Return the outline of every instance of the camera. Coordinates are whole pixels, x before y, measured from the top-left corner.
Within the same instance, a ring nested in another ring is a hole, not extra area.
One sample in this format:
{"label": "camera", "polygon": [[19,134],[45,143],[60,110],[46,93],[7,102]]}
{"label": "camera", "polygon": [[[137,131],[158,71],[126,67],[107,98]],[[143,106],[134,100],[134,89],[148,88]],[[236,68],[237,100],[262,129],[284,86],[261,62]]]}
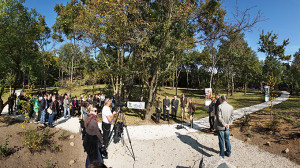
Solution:
{"label": "camera", "polygon": [[127,106],[127,102],[123,101],[116,101],[115,106],[118,107],[126,107]]}

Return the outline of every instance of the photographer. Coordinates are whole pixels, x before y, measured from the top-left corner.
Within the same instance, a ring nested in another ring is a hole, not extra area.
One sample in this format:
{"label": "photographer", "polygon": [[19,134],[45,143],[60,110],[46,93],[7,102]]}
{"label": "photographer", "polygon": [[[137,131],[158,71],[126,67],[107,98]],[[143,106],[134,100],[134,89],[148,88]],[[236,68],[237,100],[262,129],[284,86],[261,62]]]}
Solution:
{"label": "photographer", "polygon": [[88,167],[89,166],[91,162],[98,161],[102,163],[103,161],[99,150],[100,144],[101,142],[102,146],[101,144],[102,149],[104,147],[103,142],[103,140],[100,129],[99,129],[97,117],[97,110],[96,108],[92,108],[92,112],[91,110],[87,117],[87,118],[84,123],[86,133],[83,140],[83,144],[85,152],[87,152],[86,167]]}
{"label": "photographer", "polygon": [[110,130],[111,130],[111,126],[114,116],[118,113],[114,111],[113,114],[110,109],[111,101],[109,98],[106,98],[104,102],[104,106],[102,110],[102,120],[103,118],[102,124],[103,136],[104,144],[106,147],[108,146]]}

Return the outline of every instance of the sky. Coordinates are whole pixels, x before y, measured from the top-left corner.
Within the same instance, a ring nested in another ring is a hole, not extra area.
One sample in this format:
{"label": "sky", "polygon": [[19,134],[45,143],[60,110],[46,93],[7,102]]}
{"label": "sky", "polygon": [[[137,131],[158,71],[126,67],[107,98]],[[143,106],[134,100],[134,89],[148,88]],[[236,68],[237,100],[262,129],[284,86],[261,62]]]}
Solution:
{"label": "sky", "polygon": [[[269,32],[273,31],[273,33],[278,34],[278,38],[277,43],[282,44],[283,40],[288,39],[290,40],[290,44],[286,48],[285,55],[293,55],[300,47],[300,33],[299,29],[300,25],[300,9],[299,11],[300,4],[300,0],[238,0],[222,0],[222,7],[227,11],[227,15],[226,20],[229,21],[234,11],[237,3],[239,10],[244,10],[251,7],[250,14],[253,18],[259,9],[260,11],[261,9],[263,18],[266,20],[255,25],[250,32],[245,32],[245,39],[253,50],[257,52],[259,45],[258,47],[259,36],[264,29],[265,32]],[[50,28],[55,23],[56,13],[54,9],[55,4],[65,4],[70,0],[25,0],[25,6],[29,8],[34,8],[41,14],[45,16],[46,22]],[[257,53],[260,60],[264,60],[266,54],[258,52]],[[57,44],[56,47],[60,47],[60,44]]]}

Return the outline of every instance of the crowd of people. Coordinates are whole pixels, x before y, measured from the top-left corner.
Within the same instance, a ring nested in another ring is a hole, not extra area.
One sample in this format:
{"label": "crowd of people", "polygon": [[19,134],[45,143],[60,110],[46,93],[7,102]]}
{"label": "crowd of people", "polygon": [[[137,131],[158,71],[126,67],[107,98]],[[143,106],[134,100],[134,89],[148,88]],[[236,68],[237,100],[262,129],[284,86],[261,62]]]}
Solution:
{"label": "crowd of people", "polygon": [[75,117],[77,116],[82,119],[86,118],[90,108],[95,107],[98,115],[101,111],[104,106],[105,97],[104,93],[95,95],[96,96],[88,95],[85,99],[82,94],[78,99],[76,96],[72,97],[68,94],[61,94],[61,95],[50,93],[52,94],[46,94],[44,91],[43,93],[38,91],[36,94],[31,94],[26,97],[22,91],[18,97],[16,94],[11,94],[8,99],[8,114],[12,115],[15,109],[16,115],[20,115],[24,105],[20,102],[30,102],[30,108],[29,117],[34,120],[35,123],[39,123],[50,127],[54,127],[53,122],[56,119],[63,116],[65,118]]}
{"label": "crowd of people", "polygon": [[[156,123],[159,123],[160,121],[162,111],[163,113],[163,120],[165,121],[169,121],[170,117],[170,108],[171,110],[171,119],[175,120],[176,118],[177,120],[177,114],[179,103],[179,99],[178,101],[176,94],[172,100],[170,100],[168,96],[165,96],[165,100],[164,98],[162,102],[160,97],[158,97],[158,99],[156,102]],[[195,110],[195,106],[191,99],[188,101],[184,94],[182,94],[180,100],[181,118],[182,122],[183,120],[187,120],[187,116],[189,115],[190,121],[190,127],[193,128],[193,118],[196,108]]]}
{"label": "crowd of people", "polygon": [[[207,111],[209,115],[210,130],[211,132],[215,130],[218,136],[219,141],[220,155],[222,157],[231,155],[231,147],[229,139],[229,125],[231,125],[233,121],[233,107],[227,103],[227,97],[224,95],[220,96],[217,92],[214,97],[210,97],[211,101]],[[156,102],[156,121],[158,124],[161,117],[161,113],[163,112],[163,121],[169,121],[169,114],[171,108],[171,119],[176,120],[179,103],[176,94],[171,101],[166,95],[162,102],[159,96]],[[186,120],[189,113],[190,123],[190,127],[193,128],[193,117],[196,110],[194,104],[190,98],[189,102],[183,93],[180,98],[181,118],[182,121]],[[226,151],[224,151],[224,143],[225,147]]]}
{"label": "crowd of people", "polygon": [[[93,95],[87,95],[86,100],[82,94],[78,99],[75,95],[72,99],[69,94],[63,94],[59,96],[58,94],[40,94],[39,92],[36,94],[32,94],[29,98],[24,96],[22,92],[19,96],[11,95],[8,99],[9,111],[9,115],[12,115],[15,107],[17,116],[23,108],[21,101],[30,102],[30,110],[29,117],[39,123],[54,128],[53,121],[62,116],[65,118],[69,118],[72,116],[78,116],[83,121],[85,133],[83,137],[85,153],[87,151],[86,167],[95,162],[103,163],[102,153],[100,151],[101,148],[107,148],[108,145],[112,122],[117,112],[114,111],[115,101],[115,97],[109,98],[105,98],[104,94]],[[217,92],[214,97],[211,98],[211,102],[208,108],[210,128],[210,131],[216,130],[219,140],[220,156],[222,157],[231,155],[231,148],[229,138],[229,125],[231,125],[233,120],[233,107],[227,103],[227,96],[220,96]],[[196,110],[195,105],[190,97],[189,101],[183,93],[178,101],[177,97],[176,95],[171,101],[166,95],[162,102],[159,96],[156,102],[156,122],[159,123],[163,111],[163,115],[162,117],[164,121],[169,121],[170,117],[170,109],[171,111],[171,119],[175,120],[177,117],[178,106],[180,100],[181,118],[182,121],[187,120],[189,114],[190,126],[193,129],[193,117]],[[102,111],[102,133],[98,125],[98,114]],[[113,113],[110,107],[112,105]],[[225,146],[226,152],[224,149]]]}

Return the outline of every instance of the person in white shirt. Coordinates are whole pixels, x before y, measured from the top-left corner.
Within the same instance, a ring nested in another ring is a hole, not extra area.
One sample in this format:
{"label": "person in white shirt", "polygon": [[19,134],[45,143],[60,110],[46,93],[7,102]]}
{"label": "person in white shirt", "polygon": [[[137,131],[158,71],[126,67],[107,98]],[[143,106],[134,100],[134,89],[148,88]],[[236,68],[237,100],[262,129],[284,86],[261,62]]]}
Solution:
{"label": "person in white shirt", "polygon": [[102,110],[102,122],[103,138],[104,144],[106,147],[108,146],[110,130],[111,130],[111,125],[113,121],[114,116],[118,113],[114,111],[112,114],[110,107],[111,103],[111,100],[108,98],[106,98],[104,102],[104,106]]}

